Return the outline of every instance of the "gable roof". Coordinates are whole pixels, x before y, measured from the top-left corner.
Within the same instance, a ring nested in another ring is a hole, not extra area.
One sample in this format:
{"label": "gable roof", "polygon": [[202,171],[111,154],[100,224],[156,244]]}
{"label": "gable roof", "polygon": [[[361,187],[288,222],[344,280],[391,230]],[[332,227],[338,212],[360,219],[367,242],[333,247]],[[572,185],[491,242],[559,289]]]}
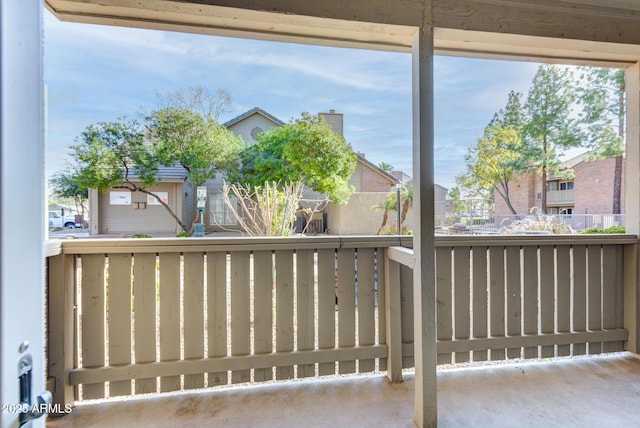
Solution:
{"label": "gable roof", "polygon": [[231,119],[223,124],[227,128],[255,114],[259,114],[270,120],[279,126],[284,125],[284,122],[269,113],[258,107],[255,107]]}
{"label": "gable roof", "polygon": [[379,174],[392,183],[395,184],[399,182],[399,180],[391,174],[389,172],[385,171],[378,166],[368,160],[362,155],[359,153],[357,153],[357,160],[369,168],[373,170]]}
{"label": "gable roof", "polygon": [[[183,182],[186,178],[186,173],[185,169],[181,166],[177,164],[173,166],[159,166],[157,176],[160,182]],[[135,168],[129,172],[129,178],[133,180],[138,180],[139,178],[138,174],[135,173]]]}

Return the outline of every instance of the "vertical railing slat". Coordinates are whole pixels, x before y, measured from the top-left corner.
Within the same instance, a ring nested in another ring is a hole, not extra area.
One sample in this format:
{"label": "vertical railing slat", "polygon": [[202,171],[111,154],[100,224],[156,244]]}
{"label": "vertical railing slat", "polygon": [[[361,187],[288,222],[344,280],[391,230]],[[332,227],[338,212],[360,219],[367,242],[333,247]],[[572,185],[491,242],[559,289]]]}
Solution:
{"label": "vertical railing slat", "polygon": [[[586,269],[587,264],[586,255],[586,245],[574,245],[572,250],[573,258],[573,330],[577,332],[586,332],[586,317],[587,293],[586,282],[587,284]],[[573,344],[573,355],[582,355],[586,354],[586,344]]]}
{"label": "vertical railing slat", "polygon": [[[250,354],[250,313],[248,309],[250,304],[250,253],[246,251],[231,252],[230,258],[231,260],[231,352],[233,356],[244,356]],[[250,369],[238,370],[232,372],[232,383],[244,383],[250,381]]]}
{"label": "vertical railing slat", "polygon": [[[176,361],[180,359],[180,253],[160,253],[159,258],[160,318],[160,361],[164,362],[171,361]],[[179,390],[181,386],[180,376],[164,376],[160,378],[161,386],[161,391],[165,392]]]}
{"label": "vertical railing slat", "polygon": [[[387,248],[381,247],[376,248],[377,288],[377,309],[376,307],[378,318],[378,344],[387,344],[386,327],[386,287],[385,283],[386,273],[385,253]],[[379,358],[379,370],[383,371],[387,369],[387,358]]]}
{"label": "vertical railing slat", "polygon": [[[629,254],[626,254],[627,248],[631,253],[633,246],[623,245],[616,245],[616,328],[624,328],[625,310],[624,311],[625,301],[625,294],[624,290],[625,286],[625,278],[626,274],[625,270],[631,270],[631,266],[625,265],[625,260],[629,259]],[[620,351],[625,350],[623,341],[620,345]]]}
{"label": "vertical railing slat", "polygon": [[[520,336],[522,333],[522,300],[521,282],[520,269],[521,265],[520,260],[520,248],[516,246],[511,246],[506,249],[506,265],[507,269],[506,278],[506,310],[507,332],[508,336]],[[507,348],[507,358],[520,358],[522,355],[522,350],[519,346],[518,348]]]}
{"label": "vertical railing slat", "polygon": [[[566,333],[570,332],[571,302],[571,286],[570,255],[571,249],[569,245],[556,246],[557,269],[556,298],[557,331],[560,333]],[[569,356],[571,353],[570,345],[558,345],[558,356]]]}
{"label": "vertical railing slat", "polygon": [[76,282],[76,256],[62,254],[48,258],[48,314],[47,335],[48,353],[47,357],[48,371],[48,376],[55,379],[52,404],[63,410],[67,404],[72,405],[77,398],[74,387],[69,382],[69,371],[74,368],[74,358],[77,354],[76,349],[76,321],[75,304]]}
{"label": "vertical railing slat", "polygon": [[[358,286],[358,346],[374,345],[375,341],[375,320],[374,313],[375,309],[374,268],[374,249],[369,248],[358,249],[358,258],[357,262],[358,272],[357,282]],[[359,360],[359,373],[372,372],[375,368],[375,359]]]}
{"label": "vertical railing slat", "polygon": [[[184,307],[183,311],[184,327],[184,357],[186,360],[191,359],[199,359],[204,357],[204,253],[200,252],[190,252],[184,254]],[[198,374],[189,374],[184,376],[184,389],[192,389],[204,387],[204,373]]]}
{"label": "vertical railing slat", "polygon": [[[314,250],[298,250],[296,253],[296,280],[297,302],[297,350],[313,350],[315,338],[314,317],[315,313],[314,308]],[[298,365],[297,370],[297,377],[299,378],[315,376],[315,364],[309,364],[307,365]]]}
{"label": "vertical railing slat", "polygon": [[[538,246],[528,245],[523,248],[523,276],[524,280],[523,289],[523,333],[526,335],[536,335],[538,331]],[[524,348],[524,358],[538,358],[539,354],[537,345]]]}
{"label": "vertical railing slat", "polygon": [[[132,309],[131,266],[131,254],[110,254],[109,258],[108,277],[108,308],[109,340],[109,366],[115,366],[131,363],[131,313]],[[131,395],[131,380],[124,381],[111,381],[109,385],[109,396]]]}
{"label": "vertical railing slat", "polygon": [[[156,362],[156,254],[140,253],[134,255],[134,299],[135,355],[136,364]],[[157,392],[156,378],[146,378],[144,379],[136,379],[135,386],[135,394]]]}
{"label": "vertical railing slat", "polygon": [[[293,265],[293,250],[277,250],[275,254],[276,276],[276,352],[290,352],[294,350],[294,327],[293,323],[294,315],[294,288]],[[282,366],[276,368],[276,379],[290,379],[294,377],[294,370],[292,365],[290,366]]]}
{"label": "vertical railing slat", "polygon": [[[470,247],[455,247],[454,252],[454,261],[455,265],[454,274],[454,283],[455,327],[455,338],[465,340],[470,338],[470,295],[471,291],[470,268]],[[468,362],[470,358],[470,353],[468,352],[455,352],[455,363]]]}
{"label": "vertical railing slat", "polygon": [[[554,314],[555,302],[554,304],[555,275],[554,262],[555,264],[554,247],[549,245],[540,246],[540,325],[542,334],[553,334],[555,326],[555,318]],[[555,357],[555,352],[554,345],[550,345],[541,347],[541,358]]]}
{"label": "vertical railing slat", "polygon": [[[602,329],[602,280],[601,276],[602,270],[601,266],[602,262],[601,254],[602,250],[601,245],[592,244],[587,247],[588,266],[587,273],[587,289],[588,296],[587,317],[588,321],[587,325],[589,330],[594,331]],[[602,342],[589,342],[588,351],[589,354],[600,354],[602,351]]]}
{"label": "vertical railing slat", "polygon": [[[82,256],[82,316],[81,323],[82,363],[82,367],[100,367],[105,365],[105,256],[101,254]],[[96,399],[105,397],[105,384],[100,382],[95,384],[83,384],[82,389],[82,399]]]}
{"label": "vertical railing slat", "polygon": [[[450,341],[452,338],[452,256],[450,247],[436,248],[436,301],[437,307],[436,311],[437,333],[437,339],[440,341]],[[437,361],[438,364],[447,364],[452,362],[452,357],[451,353],[438,354]]]}
{"label": "vertical railing slat", "polygon": [[[332,349],[336,347],[335,327],[336,319],[336,305],[335,250],[331,249],[318,250],[318,345],[319,349]],[[331,362],[327,363],[319,363],[319,376],[336,374],[335,363]]]}
{"label": "vertical railing slat", "polygon": [[[207,252],[207,299],[208,355],[210,358],[223,357],[228,355],[227,344],[227,254],[224,252]],[[209,372],[207,378],[207,386],[228,385],[228,374],[225,370],[221,372]]]}
{"label": "vertical railing slat", "polygon": [[[490,311],[490,337],[504,337],[505,333],[505,278],[504,255],[504,246],[492,246],[489,250],[490,254],[489,287]],[[503,360],[505,357],[505,349],[491,349],[490,356],[491,360]]]}
{"label": "vertical railing slat", "polygon": [[[274,308],[273,289],[274,284],[273,269],[273,255],[271,251],[255,251],[253,255],[254,279],[254,350],[255,354],[270,353],[273,351],[273,312]],[[259,382],[273,380],[273,372],[271,368],[254,369],[254,381]]]}
{"label": "vertical railing slat", "polygon": [[400,264],[385,257],[384,260],[384,270],[385,296],[384,300],[385,304],[384,309],[386,316],[385,334],[387,347],[387,357],[386,361],[387,379],[391,382],[402,382],[402,363],[403,357],[401,335],[401,312],[400,271]]}
{"label": "vertical railing slat", "polygon": [[[617,293],[618,285],[617,264],[616,258],[617,254],[617,246],[613,245],[605,245],[603,248],[602,262],[603,274],[603,303],[602,301],[603,314],[602,325],[605,330],[614,329],[617,327]],[[619,342],[605,342],[603,345],[603,352],[614,352],[622,350]]]}
{"label": "vertical railing slat", "polygon": [[412,368],[416,364],[414,359],[415,351],[413,347],[414,343],[414,305],[413,274],[413,270],[408,267],[403,265],[399,265],[400,277],[400,302],[401,332],[403,348],[406,343],[411,353],[403,354],[402,363],[402,368]]}
{"label": "vertical railing slat", "polygon": [[[487,246],[474,246],[472,255],[473,261],[473,272],[472,276],[473,290],[473,307],[472,311],[473,319],[473,337],[476,339],[482,339],[487,337],[487,318],[488,304],[487,281]],[[486,350],[480,351],[473,351],[473,361],[486,361],[488,356]]]}
{"label": "vertical railing slat", "polygon": [[[355,250],[342,248],[338,252],[338,343],[339,347],[355,347]],[[355,361],[339,361],[339,374],[355,373]]]}

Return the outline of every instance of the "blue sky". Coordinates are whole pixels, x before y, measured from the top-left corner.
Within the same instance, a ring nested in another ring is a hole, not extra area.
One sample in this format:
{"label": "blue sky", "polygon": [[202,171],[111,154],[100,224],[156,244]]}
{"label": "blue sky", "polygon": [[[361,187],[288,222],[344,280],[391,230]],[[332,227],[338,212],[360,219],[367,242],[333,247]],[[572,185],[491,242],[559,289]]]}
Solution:
{"label": "blue sky", "polygon": [[[157,93],[198,86],[226,90],[233,97],[233,110],[219,118],[223,122],[254,107],[259,107],[286,122],[304,111],[314,114],[332,109],[344,114],[344,135],[353,148],[374,163],[387,162],[411,175],[411,58],[409,54],[311,46],[135,29],[60,22],[46,11],[44,23],[45,40],[44,75],[48,97],[47,110],[46,171],[47,177],[63,168],[69,159],[69,146],[88,124],[124,116],[133,117],[157,104]],[[495,112],[504,106],[510,89],[526,93],[538,64],[485,60],[437,56],[435,60],[435,100],[436,182],[449,188],[455,185],[455,176],[463,172],[463,159],[468,146],[474,144]]]}

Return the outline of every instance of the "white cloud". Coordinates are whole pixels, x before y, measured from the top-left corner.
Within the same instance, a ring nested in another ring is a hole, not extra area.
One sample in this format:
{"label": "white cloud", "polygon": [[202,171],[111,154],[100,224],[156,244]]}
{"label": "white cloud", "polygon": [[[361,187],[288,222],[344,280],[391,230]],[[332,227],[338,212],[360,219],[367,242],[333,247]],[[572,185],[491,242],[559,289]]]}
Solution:
{"label": "white cloud", "polygon": [[[411,94],[411,57],[407,54],[323,47],[103,26],[64,23],[45,13],[45,79],[50,91],[49,103],[50,117],[47,147],[47,173],[62,168],[70,144],[88,123],[113,119],[124,114],[133,116],[143,107],[153,107],[156,91],[180,89],[200,85],[227,90],[233,96],[235,109],[220,120],[226,120],[256,106],[264,109],[285,122],[305,111],[315,113],[332,109],[345,114],[345,136],[355,150],[363,152],[374,163],[387,162],[411,174],[412,115]],[[495,111],[503,106],[510,89],[525,92],[537,65],[511,62],[498,62],[448,57],[435,57],[436,181],[450,186],[454,176],[460,173],[466,148],[474,143]]]}

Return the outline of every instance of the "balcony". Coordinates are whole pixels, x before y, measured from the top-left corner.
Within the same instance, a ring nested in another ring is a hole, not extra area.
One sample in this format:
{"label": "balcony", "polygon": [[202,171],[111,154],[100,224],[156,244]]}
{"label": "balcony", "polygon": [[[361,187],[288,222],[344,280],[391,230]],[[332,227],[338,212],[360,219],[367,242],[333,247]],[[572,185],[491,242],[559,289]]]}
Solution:
{"label": "balcony", "polygon": [[[51,421],[49,426],[124,425],[134,413],[141,424],[221,424],[265,426],[272,424],[349,425],[411,426],[413,377],[402,370],[414,367],[412,239],[402,237],[322,237],[279,239],[259,238],[214,239],[82,240],[51,243],[48,253],[49,380],[56,404],[78,404],[73,413]],[[633,273],[638,240],[635,236],[442,237],[436,238],[437,348],[440,420],[444,422],[495,421],[498,425],[536,414],[542,425],[583,414],[586,423],[616,414],[628,422],[634,398],[629,379],[640,379],[640,360],[628,353],[567,361],[561,357],[597,355],[627,350],[630,322],[625,316],[625,277]],[[607,390],[618,399],[594,417],[593,390]],[[451,362],[473,365],[492,363],[490,371],[469,369],[453,372],[446,369]],[[518,361],[518,367],[499,363],[511,360]],[[337,375],[359,375],[335,380]],[[99,404],[82,404],[107,398]],[[273,383],[291,379],[296,383]]]}
{"label": "balcony", "polygon": [[547,206],[563,206],[570,205],[572,206],[575,202],[574,190],[560,190],[556,191],[547,191]]}

